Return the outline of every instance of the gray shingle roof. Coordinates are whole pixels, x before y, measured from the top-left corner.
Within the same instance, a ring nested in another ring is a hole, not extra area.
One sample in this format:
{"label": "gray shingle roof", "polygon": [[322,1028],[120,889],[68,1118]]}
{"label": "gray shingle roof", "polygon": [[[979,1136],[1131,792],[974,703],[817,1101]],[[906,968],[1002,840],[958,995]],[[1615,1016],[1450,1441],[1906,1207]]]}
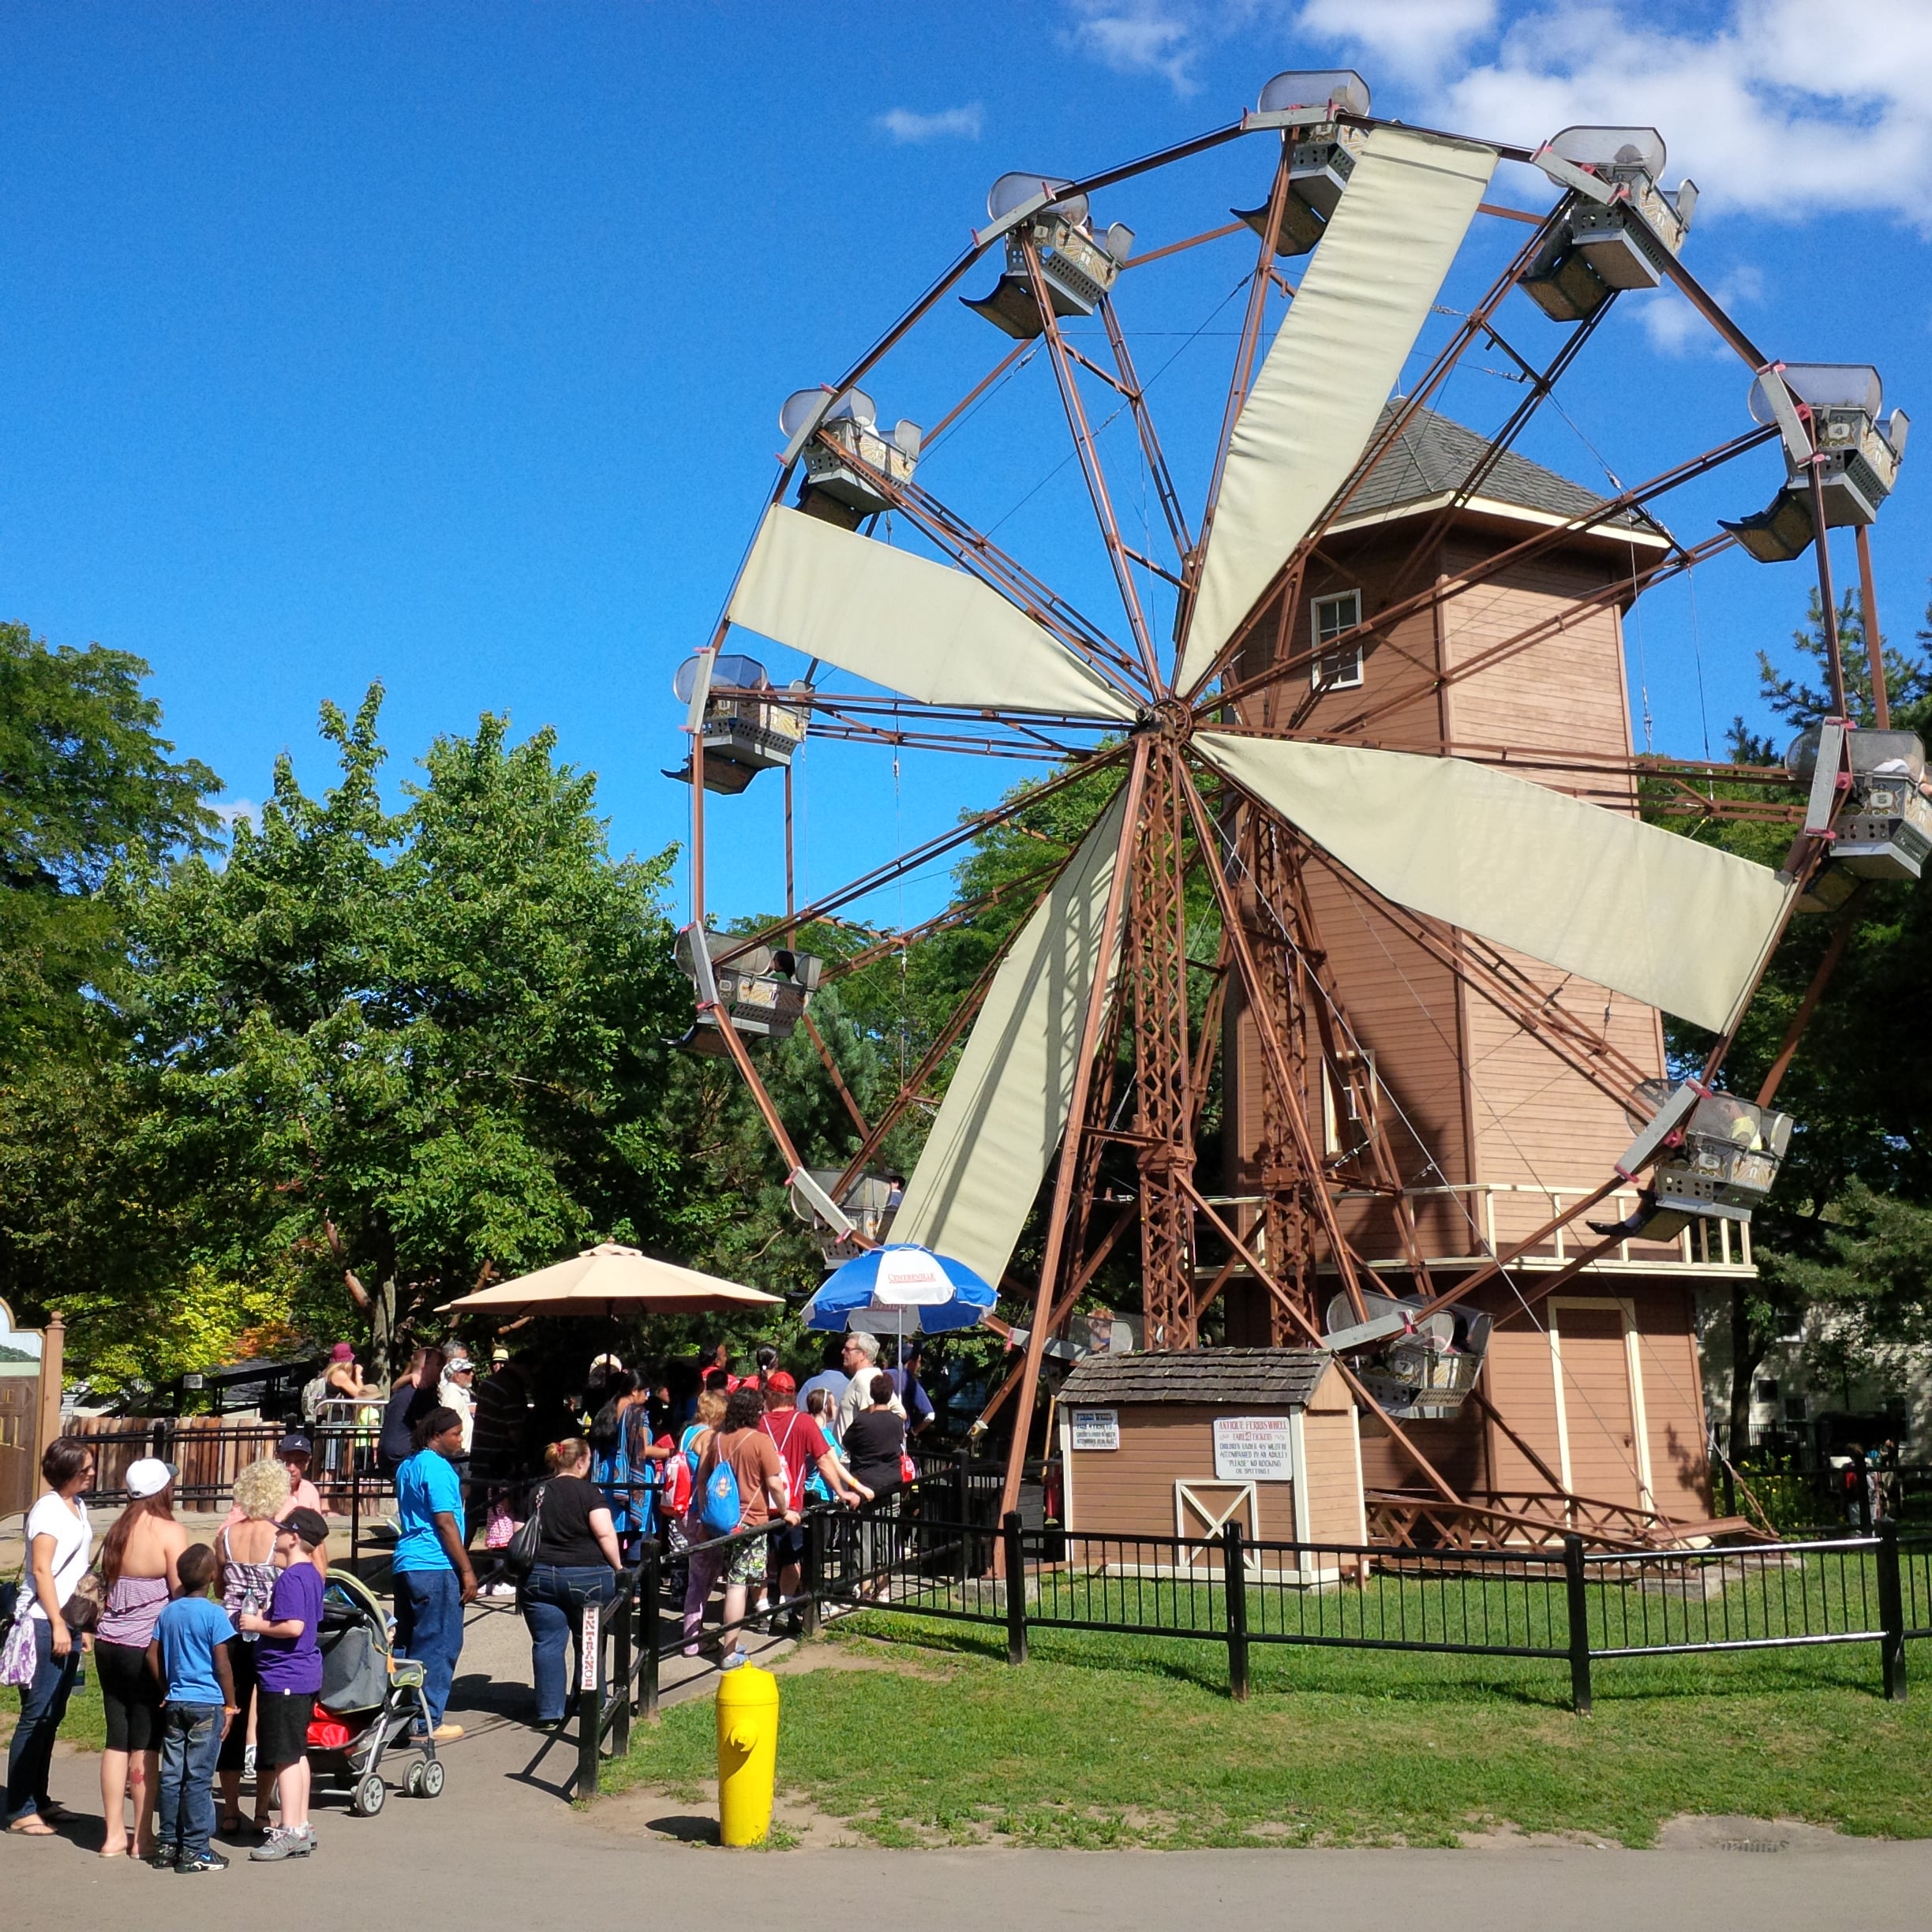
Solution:
{"label": "gray shingle roof", "polygon": [[[1339,520],[1343,526],[1454,493],[1489,446],[1480,434],[1425,406],[1406,425],[1395,447],[1381,459],[1349,502]],[[1600,496],[1512,451],[1503,451],[1482,482],[1477,495],[1484,501],[1505,504],[1567,519],[1588,512],[1605,500]],[[1639,515],[1626,511],[1608,521],[1643,529],[1657,527]],[[1395,401],[1383,406],[1377,433],[1402,405]]]}
{"label": "gray shingle roof", "polygon": [[1114,1405],[1156,1402],[1303,1407],[1308,1403],[1333,1359],[1324,1351],[1310,1349],[1215,1348],[1178,1352],[1090,1356],[1078,1364],[1061,1389],[1061,1406]]}

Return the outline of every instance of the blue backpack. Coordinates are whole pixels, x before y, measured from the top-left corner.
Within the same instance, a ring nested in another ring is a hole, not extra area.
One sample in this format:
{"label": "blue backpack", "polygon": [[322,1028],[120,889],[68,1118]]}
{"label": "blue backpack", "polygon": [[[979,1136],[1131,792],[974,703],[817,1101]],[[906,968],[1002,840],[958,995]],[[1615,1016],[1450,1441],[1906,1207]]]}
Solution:
{"label": "blue backpack", "polygon": [[730,1462],[721,1456],[705,1481],[700,1510],[700,1520],[713,1535],[728,1535],[739,1529],[742,1515],[742,1503],[737,1479]]}

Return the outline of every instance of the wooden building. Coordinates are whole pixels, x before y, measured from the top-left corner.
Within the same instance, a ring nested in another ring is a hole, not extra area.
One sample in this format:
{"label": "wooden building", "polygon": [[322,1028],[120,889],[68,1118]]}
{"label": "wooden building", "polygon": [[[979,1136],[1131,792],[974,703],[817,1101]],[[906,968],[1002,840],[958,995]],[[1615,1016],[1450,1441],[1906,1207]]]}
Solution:
{"label": "wooden building", "polygon": [[[1352,1035],[1344,1045],[1368,1061],[1376,1106],[1416,1226],[1430,1284],[1436,1292],[1607,1181],[1634,1130],[1620,1100],[1631,1067],[1646,1077],[1664,1073],[1663,1030],[1655,1010],[1468,935],[1429,928],[1455,966],[1316,852],[1301,874],[1314,930]],[[1752,1272],[1747,1230],[1706,1222],[1669,1243],[1628,1241],[1531,1312],[1517,1294],[1593,1237],[1571,1225],[1473,1299],[1497,1319],[1479,1390],[1457,1419],[1405,1425],[1466,1499],[1506,1510],[1562,1492],[1676,1525],[1713,1515],[1694,1313],[1697,1288]],[[1267,695],[1274,719],[1305,734],[1402,751],[1503,760],[1519,776],[1634,813],[1623,624],[1632,578],[1668,547],[1661,532],[1638,515],[1581,529],[1558,547],[1398,623],[1372,647],[1316,654],[1312,671],[1284,680]],[[1261,670],[1269,653],[1297,657],[1430,584],[1453,581],[1532,535],[1591,512],[1598,498],[1513,452],[1502,455],[1466,504],[1454,500],[1486,446],[1467,429],[1422,410],[1325,537],[1292,609],[1258,627],[1244,672]],[[1224,1186],[1256,1229],[1265,1158],[1260,1054],[1251,1017],[1232,999],[1227,1013]],[[1508,983],[1520,1001],[1601,1037],[1622,1057],[1622,1071],[1594,1081],[1566,1064],[1469,980]],[[1343,1225],[1390,1293],[1415,1286],[1388,1200],[1365,1192],[1343,1204]],[[1360,1136],[1335,1068],[1312,1048],[1305,1105],[1335,1156]],[[1386,1429],[1365,1418],[1361,1447],[1372,1529],[1381,1501],[1417,1482]],[[1235,1279],[1227,1290],[1226,1339],[1254,1344],[1286,1339],[1258,1283]],[[1542,639],[1486,665],[1485,654],[1544,623]],[[1634,1208],[1635,1188],[1592,1211],[1614,1221]]]}
{"label": "wooden building", "polygon": [[[1063,1520],[1070,1540],[1108,1535],[1211,1538],[1233,1520],[1250,1541],[1318,1546],[1304,1559],[1270,1564],[1301,1581],[1332,1580],[1342,1567],[1319,1545],[1359,1546],[1367,1541],[1357,1410],[1331,1357],[1309,1348],[1215,1348],[1183,1352],[1091,1356],[1073,1368],[1058,1397]],[[1163,1567],[1144,1557],[1136,1567]],[[1103,1559],[1118,1568],[1119,1552]]]}

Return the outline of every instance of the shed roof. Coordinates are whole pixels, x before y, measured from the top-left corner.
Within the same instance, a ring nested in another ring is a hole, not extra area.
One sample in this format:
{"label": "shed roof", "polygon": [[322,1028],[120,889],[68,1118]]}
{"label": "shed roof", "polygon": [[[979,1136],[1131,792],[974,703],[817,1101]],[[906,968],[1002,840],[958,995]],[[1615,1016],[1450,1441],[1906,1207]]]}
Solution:
{"label": "shed roof", "polygon": [[1185,1351],[1089,1356],[1079,1363],[1061,1388],[1061,1405],[1154,1403],[1246,1404],[1271,1407],[1305,1407],[1333,1361],[1328,1353],[1314,1349],[1215,1348]]}
{"label": "shed roof", "polygon": [[[1452,499],[1490,446],[1479,433],[1428,408],[1421,407],[1404,426],[1394,446],[1362,481],[1335,526],[1345,529],[1435,507]],[[1561,522],[1586,515],[1604,503],[1602,496],[1540,464],[1507,449],[1497,457],[1468,507],[1473,511],[1528,511],[1540,522]],[[1660,526],[1641,513],[1626,510],[1603,518],[1601,530],[1651,545],[1666,540]],[[1398,399],[1383,406],[1378,435],[1404,404]]]}

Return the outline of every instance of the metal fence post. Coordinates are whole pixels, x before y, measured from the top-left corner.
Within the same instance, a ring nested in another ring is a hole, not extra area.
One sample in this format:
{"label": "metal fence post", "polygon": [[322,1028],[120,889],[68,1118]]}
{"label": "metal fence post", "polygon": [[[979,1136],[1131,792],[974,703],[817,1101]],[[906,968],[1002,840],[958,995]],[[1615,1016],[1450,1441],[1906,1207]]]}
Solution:
{"label": "metal fence post", "polygon": [[638,1576],[639,1636],[642,1647],[638,1700],[645,1718],[654,1720],[658,1712],[662,1586],[660,1553],[654,1538],[647,1537],[644,1543]]}
{"label": "metal fence post", "polygon": [[959,1536],[959,1579],[962,1592],[971,1578],[972,1537],[970,1519],[970,1450],[962,1449],[956,1455],[954,1469],[954,1514]]}
{"label": "metal fence post", "polygon": [[1878,1591],[1881,1626],[1881,1659],[1884,1695],[1889,1701],[1905,1702],[1908,1689],[1904,1634],[1905,1624],[1896,1521],[1885,1517],[1877,1526]]}
{"label": "metal fence post", "polygon": [[1245,1701],[1249,1693],[1249,1652],[1245,1563],[1242,1530],[1238,1522],[1231,1518],[1223,1525],[1224,1598],[1230,1695],[1236,1701]]}
{"label": "metal fence post", "polygon": [[1025,1612],[1025,1582],[1020,1517],[1017,1512],[1009,1512],[1003,1519],[1005,1587],[1009,1663],[1016,1665],[1025,1664],[1028,1656],[1028,1638]]}
{"label": "metal fence post", "polygon": [[1584,1545],[1581,1538],[1572,1533],[1563,1538],[1563,1560],[1568,1615],[1569,1653],[1572,1684],[1573,1709],[1578,1716],[1589,1714],[1591,1709],[1591,1664],[1588,1606],[1585,1581]]}
{"label": "metal fence post", "polygon": [[821,1593],[825,1570],[826,1514],[823,1505],[811,1508],[805,1516],[806,1543],[802,1581],[804,1600],[799,1608],[799,1633],[801,1639],[807,1642],[818,1636],[821,1620]]}
{"label": "metal fence post", "polygon": [[599,1789],[603,1704],[599,1687],[603,1627],[600,1606],[594,1601],[584,1604],[582,1612],[583,1640],[578,1689],[578,1765],[573,1796],[580,1800],[596,1796]]}
{"label": "metal fence post", "polygon": [[628,1754],[634,1709],[633,1635],[638,1608],[635,1591],[637,1574],[634,1571],[621,1579],[619,1600],[613,1606],[616,1613],[612,1631],[612,1661],[610,1681],[615,1699],[612,1726],[613,1752],[620,1757]]}

